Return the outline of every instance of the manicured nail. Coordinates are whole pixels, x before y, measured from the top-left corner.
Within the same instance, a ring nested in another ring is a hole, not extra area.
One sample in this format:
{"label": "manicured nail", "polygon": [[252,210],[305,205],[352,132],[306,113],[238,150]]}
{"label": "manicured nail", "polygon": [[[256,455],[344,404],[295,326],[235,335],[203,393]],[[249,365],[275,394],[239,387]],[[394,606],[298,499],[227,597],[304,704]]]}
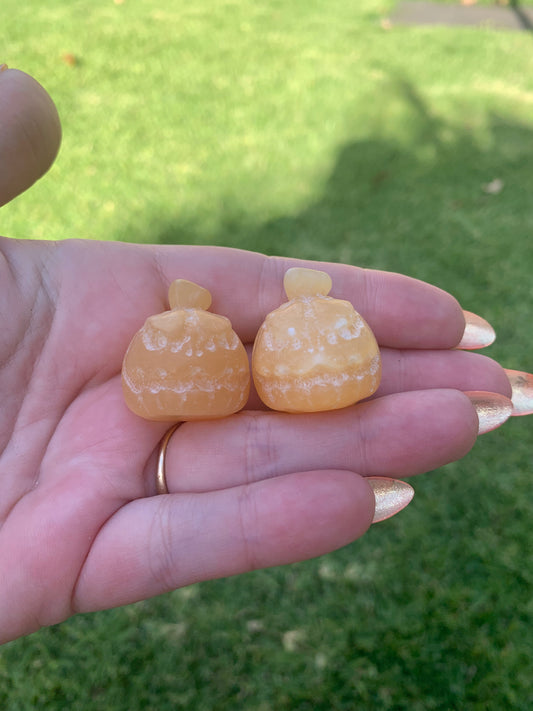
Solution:
{"label": "manicured nail", "polygon": [[509,369],[504,369],[507,375],[511,384],[512,390],[512,401],[513,407],[512,416],[520,416],[533,414],[533,375],[528,373]]}
{"label": "manicured nail", "polygon": [[456,348],[467,350],[472,350],[484,348],[492,344],[496,338],[495,332],[492,326],[483,318],[469,311],[463,311],[465,322],[465,329],[461,341]]}
{"label": "manicured nail", "polygon": [[8,65],[4,63],[2,64],[0,64],[0,73],[8,69]]}
{"label": "manicured nail", "polygon": [[366,480],[372,488],[375,496],[375,511],[372,523],[382,521],[393,516],[406,507],[410,502],[414,495],[414,490],[410,485],[405,482],[386,477],[367,477]]}
{"label": "manicured nail", "polygon": [[498,428],[512,415],[513,407],[511,400],[501,394],[481,391],[470,391],[465,393],[468,396],[476,410],[478,416],[479,424],[478,434],[483,434]]}

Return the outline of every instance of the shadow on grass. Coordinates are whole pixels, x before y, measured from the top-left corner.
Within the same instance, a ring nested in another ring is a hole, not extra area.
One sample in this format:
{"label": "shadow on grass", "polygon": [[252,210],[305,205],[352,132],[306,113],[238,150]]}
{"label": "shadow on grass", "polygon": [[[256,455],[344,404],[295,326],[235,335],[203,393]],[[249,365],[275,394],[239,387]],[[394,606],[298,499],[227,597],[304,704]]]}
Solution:
{"label": "shadow on grass", "polygon": [[529,32],[533,32],[533,25],[532,21],[530,17],[524,10],[518,0],[510,0],[509,3],[510,7],[515,14],[521,25],[522,25],[523,29]]}
{"label": "shadow on grass", "polygon": [[[502,269],[521,273],[523,260],[533,258],[530,235],[533,230],[532,190],[533,128],[506,117],[491,115],[481,142],[479,127],[464,123],[451,123],[433,114],[412,85],[401,79],[395,79],[392,94],[402,98],[405,141],[395,141],[379,136],[379,117],[376,122],[377,137],[351,142],[341,147],[333,169],[319,198],[298,214],[276,218],[258,225],[231,208],[231,199],[223,211],[216,231],[207,238],[210,243],[296,257],[337,261],[403,272],[434,282],[453,291],[458,285],[468,292],[470,286],[479,292],[502,280]],[[155,241],[168,244],[206,242],[205,235],[200,239],[193,225],[185,225],[178,222],[163,224]]]}

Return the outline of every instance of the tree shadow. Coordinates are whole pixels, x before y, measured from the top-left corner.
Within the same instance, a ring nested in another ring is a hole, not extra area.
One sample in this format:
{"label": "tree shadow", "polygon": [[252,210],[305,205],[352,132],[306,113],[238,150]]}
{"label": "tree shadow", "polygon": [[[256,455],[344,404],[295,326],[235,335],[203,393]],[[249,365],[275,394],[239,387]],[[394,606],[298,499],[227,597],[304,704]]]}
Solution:
{"label": "tree shadow", "polygon": [[523,29],[530,32],[533,32],[533,23],[529,14],[525,12],[523,8],[518,0],[509,0],[509,6],[516,16]]}
{"label": "tree shadow", "polygon": [[[524,298],[530,297],[529,286],[520,284],[524,261],[533,257],[530,235],[533,229],[533,212],[531,203],[533,143],[533,128],[512,118],[494,114],[489,116],[483,139],[466,118],[452,122],[433,113],[414,86],[403,78],[391,79],[391,97],[401,98],[408,135],[405,140],[394,140],[382,133],[376,121],[376,136],[349,142],[340,147],[331,173],[317,199],[297,213],[254,224],[231,211],[223,211],[217,228],[208,238],[209,243],[301,258],[344,262],[402,272],[431,281],[453,291],[458,287],[467,296],[491,288],[495,296],[503,291],[502,272]],[[155,241],[165,244],[206,243],[192,224],[171,221],[161,226]]]}

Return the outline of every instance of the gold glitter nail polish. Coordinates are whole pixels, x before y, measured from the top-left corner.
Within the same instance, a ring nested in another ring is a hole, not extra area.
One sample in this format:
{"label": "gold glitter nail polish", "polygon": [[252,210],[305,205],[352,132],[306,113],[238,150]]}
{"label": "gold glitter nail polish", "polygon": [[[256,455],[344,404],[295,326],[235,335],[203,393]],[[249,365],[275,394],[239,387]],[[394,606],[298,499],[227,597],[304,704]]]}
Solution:
{"label": "gold glitter nail polish", "polygon": [[496,337],[493,327],[483,318],[469,311],[463,311],[465,322],[465,329],[461,340],[457,347],[458,349],[473,350],[484,348],[492,344]]}
{"label": "gold glitter nail polish", "polygon": [[483,434],[498,428],[512,415],[513,407],[511,400],[501,394],[481,391],[470,391],[465,393],[468,396],[476,410],[479,422],[479,427],[478,434]]}
{"label": "gold glitter nail polish", "polygon": [[520,416],[533,414],[533,375],[525,372],[508,369],[504,369],[507,375],[511,384],[512,392],[513,416]]}
{"label": "gold glitter nail polish", "polygon": [[414,490],[408,483],[388,477],[367,477],[366,480],[372,488],[375,496],[375,511],[372,523],[380,522],[395,515],[409,504],[414,495]]}

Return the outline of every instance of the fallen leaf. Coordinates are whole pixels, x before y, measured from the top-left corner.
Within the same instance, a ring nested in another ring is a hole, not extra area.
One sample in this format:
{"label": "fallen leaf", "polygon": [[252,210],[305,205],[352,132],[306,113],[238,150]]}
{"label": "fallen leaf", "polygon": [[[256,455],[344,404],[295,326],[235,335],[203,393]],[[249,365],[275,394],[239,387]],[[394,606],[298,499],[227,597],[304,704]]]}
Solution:
{"label": "fallen leaf", "polygon": [[290,630],[284,633],[282,641],[284,649],[289,652],[296,652],[302,645],[305,641],[306,637],[305,631],[300,629],[296,629],[294,630]]}
{"label": "fallen leaf", "polygon": [[67,52],[62,55],[62,61],[69,66],[73,67],[79,62],[74,54],[70,52]]}
{"label": "fallen leaf", "polygon": [[482,186],[482,190],[487,194],[494,195],[498,194],[504,189],[504,183],[501,179],[497,178]]}

